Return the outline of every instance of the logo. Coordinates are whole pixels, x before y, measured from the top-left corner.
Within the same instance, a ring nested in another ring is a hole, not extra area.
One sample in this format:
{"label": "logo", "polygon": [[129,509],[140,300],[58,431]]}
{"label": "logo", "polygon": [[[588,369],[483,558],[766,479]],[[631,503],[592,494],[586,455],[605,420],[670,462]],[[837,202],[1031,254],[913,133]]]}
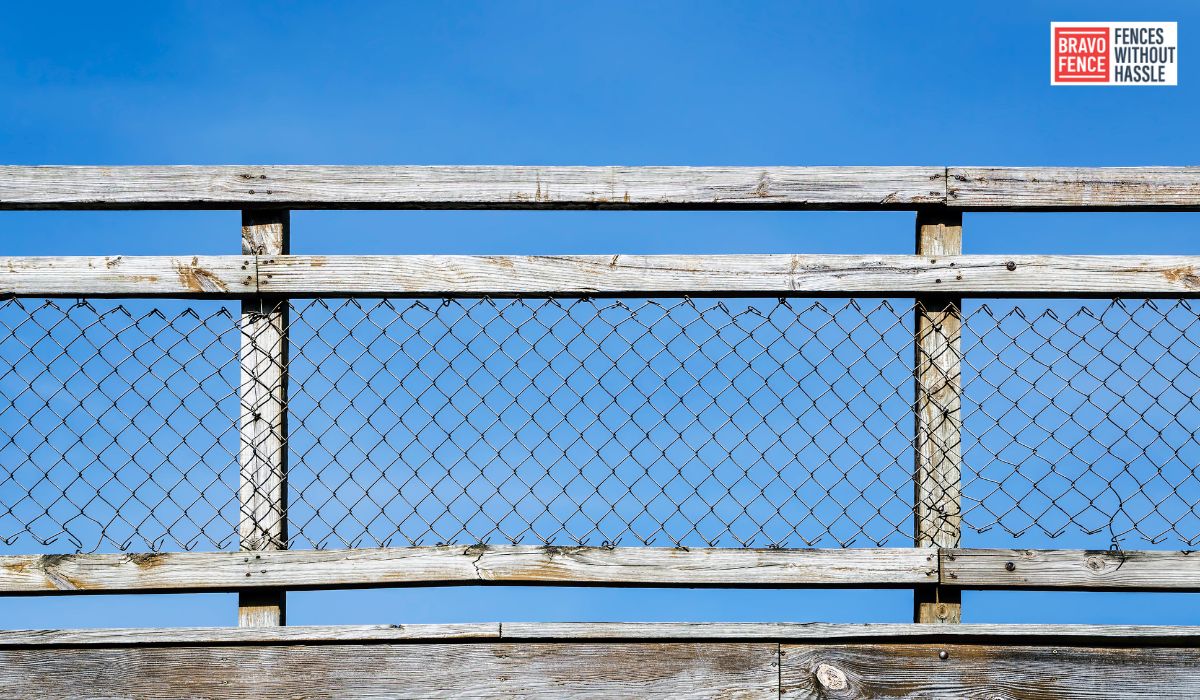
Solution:
{"label": "logo", "polygon": [[1177,63],[1178,57],[1177,22],[1098,23],[1094,22],[1051,22],[1051,85],[1177,85]]}

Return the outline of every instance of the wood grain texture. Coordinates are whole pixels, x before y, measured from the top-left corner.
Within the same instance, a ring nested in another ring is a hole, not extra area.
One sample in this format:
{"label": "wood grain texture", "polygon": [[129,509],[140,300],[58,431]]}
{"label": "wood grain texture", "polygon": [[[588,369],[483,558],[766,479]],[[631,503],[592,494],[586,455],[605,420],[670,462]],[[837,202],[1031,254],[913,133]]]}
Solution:
{"label": "wood grain texture", "polygon": [[113,255],[100,257],[0,257],[0,295],[31,297],[66,297],[151,296],[224,298],[256,293],[258,285],[254,258],[241,256],[197,256],[175,257]]}
{"label": "wood grain texture", "polygon": [[0,556],[0,594],[58,594],[136,591],[238,590],[251,588],[308,589],[351,587],[480,584],[732,587],[905,587],[938,581],[937,554],[926,550],[897,548],[804,550],[736,549],[605,548],[477,545],[377,549],[135,554],[19,555]]}
{"label": "wood grain texture", "polygon": [[1099,210],[1200,209],[1200,167],[1069,168],[1065,167],[816,167],[332,166],[233,166],[0,166],[0,209],[186,209],[307,208],[456,209],[915,209],[929,204],[980,210],[1094,209]]}
{"label": "wood grain texture", "polygon": [[702,256],[670,255],[644,256],[291,256],[287,258],[259,258],[259,278],[262,292],[298,295],[345,295],[480,296],[612,294],[617,295],[850,295],[882,296],[911,294],[1021,296],[1062,295],[1078,296],[1149,295],[1194,296],[1200,293],[1200,256],[960,256],[939,252],[932,255],[895,256],[863,255],[724,255]]}
{"label": "wood grain texture", "polygon": [[778,698],[778,645],[767,643],[716,643],[558,644],[477,642],[469,644],[366,644],[263,646],[92,647],[75,649],[17,648],[0,649],[0,697],[55,699],[90,697],[116,699],[221,698],[229,700],[369,698],[706,698],[752,700]]}
{"label": "wood grain texture", "polygon": [[668,622],[664,623],[536,623],[506,622],[501,624],[501,637],[509,640],[628,639],[674,640],[685,639],[756,640],[865,641],[985,641],[997,644],[1028,642],[1097,645],[1124,643],[1130,640],[1165,645],[1188,645],[1200,641],[1200,626],[1160,626],[1049,624],[958,624],[926,623],[922,624],[882,623],[855,624],[809,622],[699,623]]}
{"label": "wood grain texture", "polygon": [[232,166],[0,166],[0,209],[243,209],[259,207],[295,209],[375,208],[394,209],[899,209],[945,201],[944,167],[753,167],[393,166]]}
{"label": "wood grain texture", "polygon": [[941,578],[943,583],[973,589],[1022,589],[1139,590],[1200,591],[1200,552],[1187,551],[1031,550],[989,550],[955,549],[942,551]]}
{"label": "wood grain texture", "polygon": [[1035,167],[950,167],[947,171],[947,204],[955,208],[1017,210],[1072,209],[1117,210],[1200,209],[1200,167],[1125,167],[1091,168]]}
{"label": "wood grain texture", "polygon": [[[914,397],[914,522],[915,544],[919,547],[955,547],[959,545],[961,529],[962,355],[962,297],[941,293],[920,295],[915,298]],[[915,230],[915,252],[932,260],[942,256],[960,256],[962,252],[962,212],[942,209],[918,211]],[[961,592],[935,585],[918,587],[914,592],[914,621],[920,623],[959,623],[962,615]]]}
{"label": "wood grain texture", "polygon": [[406,642],[503,639],[509,641],[695,641],[699,640],[738,641],[907,643],[929,642],[1007,644],[1050,644],[1084,646],[1117,646],[1135,644],[1166,646],[1196,646],[1200,639],[1200,626],[1081,625],[1077,624],[864,624],[780,622],[768,623],[625,623],[556,623],[478,623],[273,627],[259,628],[219,627],[39,630],[0,630],[0,647],[43,647],[203,645],[275,645],[330,642]]}
{"label": "wood grain texture", "polygon": [[589,623],[565,624],[492,623],[463,625],[31,631],[0,632],[0,697],[92,698],[208,697],[235,698],[432,697],[661,697],[788,698],[1022,698],[1193,697],[1200,686],[1200,636],[1196,628],[1065,625],[912,625]]}
{"label": "wood grain texture", "polygon": [[973,698],[992,700],[1038,700],[1136,698],[1195,698],[1200,691],[1200,649],[1181,647],[1085,647],[945,644],[864,644],[856,645],[782,645],[780,651],[781,697],[790,700],[830,700],[868,698],[894,699]]}
{"label": "wood grain texture", "polygon": [[[513,546],[445,546],[380,549],[134,554],[0,555],[0,594],[59,594],[117,592],[224,591],[251,588],[311,589],[353,587],[474,584],[761,587],[905,587],[939,582],[937,552],[921,548],[841,549],[820,550],[620,548]],[[1067,588],[1089,590],[1200,590],[1200,553],[1164,551],[996,550],[943,550],[940,568],[940,584],[961,588]]]}
{"label": "wood grain texture", "polygon": [[886,255],[430,256],[264,256],[0,258],[0,294],[24,297],[140,296],[246,298],[262,293],[301,296],[402,296],[406,297],[481,296],[897,296],[929,294],[960,296],[1015,297],[1058,296],[1081,297],[1200,297],[1200,256],[960,256]]}
{"label": "wood grain texture", "polygon": [[[288,405],[287,365],[289,356],[288,337],[289,304],[266,298],[260,294],[242,301],[239,400],[239,536],[241,549],[245,551],[285,550],[287,541]],[[290,252],[290,212],[283,210],[243,211],[241,231],[242,256],[284,255]],[[286,591],[256,589],[239,593],[238,620],[241,627],[279,626],[286,623]]]}
{"label": "wood grain texture", "polygon": [[238,591],[237,622],[240,627],[255,628],[283,626],[286,622],[286,591],[275,589],[264,589],[244,589]]}
{"label": "wood grain texture", "polygon": [[154,646],[191,644],[198,645],[239,645],[260,644],[277,645],[306,643],[431,641],[489,639],[500,639],[500,623],[405,624],[326,626],[214,627],[158,628],[107,628],[60,630],[0,630],[0,647]]}

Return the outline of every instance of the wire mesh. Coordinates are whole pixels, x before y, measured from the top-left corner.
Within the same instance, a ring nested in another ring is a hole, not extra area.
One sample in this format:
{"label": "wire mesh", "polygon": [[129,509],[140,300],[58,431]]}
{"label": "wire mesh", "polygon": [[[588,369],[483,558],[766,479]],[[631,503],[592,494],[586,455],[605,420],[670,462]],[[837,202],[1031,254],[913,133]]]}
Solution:
{"label": "wire mesh", "polygon": [[237,426],[229,418],[237,416],[238,329],[235,315],[225,306],[139,309],[121,305],[63,301],[0,300],[0,540],[7,544],[40,545],[56,551],[216,549],[236,544],[237,498]]}
{"label": "wire mesh", "polygon": [[882,544],[912,536],[912,387],[910,311],[886,301],[823,303],[776,300],[484,300],[314,302],[297,304],[292,319],[290,518],[294,543],[315,548],[472,542],[643,545],[773,546]]}
{"label": "wire mesh", "polygon": [[1101,302],[983,304],[968,313],[964,326],[963,518],[978,533],[997,530],[1015,538],[1031,532],[1052,539],[1067,534],[1103,536],[1103,542],[1187,545],[1200,544],[1200,403],[1200,328],[1196,301],[1120,300]]}
{"label": "wire mesh", "polygon": [[[271,527],[239,502],[239,462],[287,457],[287,521],[276,532],[294,549],[482,542],[686,546],[910,546],[915,510],[961,494],[961,511],[943,513],[946,527],[963,530],[964,544],[1021,544],[1067,537],[1089,546],[1097,543],[1195,545],[1200,539],[1200,405],[1200,330],[1191,301],[993,302],[967,308],[960,331],[939,321],[918,332],[912,302],[889,300],[664,299],[352,300],[291,302],[287,414],[248,442],[239,442],[239,427],[270,402],[247,399],[261,380],[239,374],[239,355],[252,358],[262,325],[225,306],[13,300],[0,301],[0,539],[9,551],[233,549]],[[914,489],[914,453],[926,445],[947,460],[937,480]],[[939,334],[936,357],[914,348],[921,332]],[[942,394],[961,386],[961,415]],[[271,441],[271,430],[287,433],[286,446]],[[914,388],[914,366],[926,380]]]}

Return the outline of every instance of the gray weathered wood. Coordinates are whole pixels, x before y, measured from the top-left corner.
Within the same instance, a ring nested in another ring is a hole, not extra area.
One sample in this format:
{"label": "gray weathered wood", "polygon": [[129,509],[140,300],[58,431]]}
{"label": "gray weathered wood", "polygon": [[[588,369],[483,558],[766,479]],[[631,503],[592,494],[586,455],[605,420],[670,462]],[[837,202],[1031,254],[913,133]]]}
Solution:
{"label": "gray weathered wood", "polygon": [[0,209],[111,209],[380,208],[403,209],[442,208],[548,209],[561,208],[658,209],[910,209],[939,204],[966,209],[1016,210],[1063,209],[1200,209],[1200,167],[1073,168],[1059,167],[996,168],[992,167],[767,167],[373,166],[0,166]]}
{"label": "gray weathered wood", "polygon": [[837,698],[878,697],[913,698],[939,697],[1022,698],[1193,697],[1200,680],[1200,630],[1193,627],[1136,627],[1076,625],[850,625],[782,623],[579,623],[571,624],[492,623],[484,624],[329,627],[23,631],[0,632],[0,697],[72,698],[76,697],[135,698],[181,697],[263,698],[282,697],[740,697]]}
{"label": "gray weathered wood", "polygon": [[960,698],[1041,700],[1135,698],[1195,698],[1200,690],[1200,649],[1181,647],[1087,647],[942,644],[864,644],[856,645],[783,645],[780,650],[781,697],[790,700],[830,700],[858,698]]}
{"label": "gray weathered wood", "polygon": [[241,209],[260,207],[292,209],[316,208],[461,209],[899,209],[945,201],[944,167],[737,167],[411,166],[233,166],[0,166],[0,209]]}
{"label": "gray weathered wood", "polygon": [[43,646],[66,647],[98,646],[215,645],[326,643],[333,642],[394,642],[415,641],[436,642],[455,639],[500,639],[500,623],[484,623],[400,624],[331,626],[209,627],[151,628],[91,628],[64,630],[0,630],[0,647],[28,647]]}
{"label": "gray weathered wood", "polygon": [[475,642],[468,644],[347,644],[263,646],[88,647],[72,649],[0,648],[0,697],[43,699],[94,697],[107,699],[220,698],[231,700],[370,698],[700,698],[752,700],[775,700],[778,696],[778,645],[770,643],[583,643],[561,644]]}
{"label": "gray weathered wood", "polygon": [[936,552],[912,548],[795,550],[791,549],[734,549],[606,548],[474,545],[377,549],[135,554],[13,555],[0,557],[0,594],[56,594],[132,591],[186,591],[264,588],[313,589],[317,588],[463,584],[510,584],[765,587],[784,586],[904,587],[938,581]]}
{"label": "gray weathered wood", "polygon": [[260,293],[302,296],[517,296],[602,294],[606,295],[781,296],[884,296],[938,294],[998,297],[1059,296],[1082,297],[1143,296],[1200,297],[1200,256],[1069,256],[1047,255],[1004,256],[890,255],[426,256],[265,256],[252,256],[0,258],[0,294],[28,297],[98,296],[249,297]]}
{"label": "gray weathered wood", "polygon": [[0,647],[71,647],[96,646],[213,645],[283,644],[336,642],[440,642],[449,640],[576,641],[646,640],[651,641],[765,641],[829,643],[859,642],[884,644],[927,642],[1009,644],[1050,644],[1096,646],[1114,646],[1132,643],[1166,646],[1193,646],[1200,642],[1200,627],[1063,624],[965,624],[959,625],[882,623],[868,624],[775,622],[763,623],[647,623],[643,622],[565,623],[490,622],[486,623],[269,627],[258,628],[226,627],[34,630],[0,630]]}
{"label": "gray weathered wood", "polygon": [[[286,549],[287,543],[287,422],[288,304],[259,294],[242,302],[240,376],[240,430],[239,533],[241,549],[254,552]],[[286,210],[243,211],[241,240],[243,256],[282,255],[289,253],[290,215]],[[280,589],[246,591],[239,594],[238,624],[250,627],[284,625],[286,618],[286,592]]]}
{"label": "gray weathered wood", "polygon": [[976,589],[1009,589],[1150,590],[1200,591],[1200,552],[1188,551],[1032,550],[989,550],[955,549],[942,551],[941,579],[944,584]]}
{"label": "gray weathered wood", "polygon": [[1200,293],[1200,256],[966,256],[931,246],[931,251],[911,256],[849,255],[733,255],[699,256],[675,255],[639,256],[298,256],[259,259],[259,279],[263,292],[303,295],[412,295],[421,296],[549,294],[562,295],[594,294],[789,295],[849,294],[878,296],[912,294],[984,294],[994,296],[1068,295],[1073,296],[1156,295],[1193,296]]}
{"label": "gray weathered wood", "polygon": [[744,640],[870,641],[879,643],[922,640],[979,641],[998,644],[1009,643],[1069,643],[1095,645],[1122,643],[1134,639],[1147,644],[1186,645],[1200,640],[1200,626],[1159,626],[1056,624],[958,624],[926,623],[922,624],[882,623],[857,624],[812,622],[700,623],[578,623],[506,622],[501,624],[501,638],[510,640],[629,639],[679,640],[684,639]]}
{"label": "gray weathered wood", "polygon": [[230,297],[256,293],[258,285],[254,258],[241,256],[198,256],[172,257],[115,255],[100,257],[0,257],[0,294],[30,297],[96,297],[113,296]]}
{"label": "gray weathered wood", "polygon": [[1200,167],[1119,167],[1097,168],[1033,167],[1005,168],[983,167],[949,167],[947,205],[967,209],[1037,210],[1042,209],[1092,209],[1101,210],[1200,209]]}
{"label": "gray weathered wood", "polygon": [[788,208],[900,209],[935,203],[970,209],[1137,209],[1200,208],[1200,168],[1178,167],[1098,168],[882,167],[693,167],[425,166],[0,166],[0,208],[11,209],[240,209],[256,206],[283,208],[579,208],[721,209]]}
{"label": "gray weathered wood", "polygon": [[[486,583],[509,584],[758,587],[787,586],[905,587],[939,581],[936,553],[922,548],[798,550],[543,547],[535,546],[445,546],[381,549],[136,554],[0,555],[0,594],[58,594],[116,592],[221,591],[255,588],[322,588]],[[991,550],[954,549],[942,551],[940,583],[955,588],[1064,588],[1090,590],[1200,590],[1200,553],[1167,551]]]}
{"label": "gray weathered wood", "polygon": [[[960,540],[961,518],[961,412],[962,396],[961,373],[962,298],[943,293],[917,295],[915,317],[914,429],[915,485],[915,544],[919,547],[957,547]],[[959,256],[962,252],[962,212],[938,209],[918,212],[916,222],[916,253],[934,260],[946,256]],[[914,593],[914,621],[920,623],[961,623],[961,593],[935,585],[918,587]]]}

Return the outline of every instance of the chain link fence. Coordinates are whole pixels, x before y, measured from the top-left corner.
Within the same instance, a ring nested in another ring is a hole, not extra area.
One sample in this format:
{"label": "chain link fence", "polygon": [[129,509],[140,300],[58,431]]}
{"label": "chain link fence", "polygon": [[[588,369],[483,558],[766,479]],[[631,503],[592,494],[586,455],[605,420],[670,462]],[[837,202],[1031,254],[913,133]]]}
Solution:
{"label": "chain link fence", "polygon": [[[481,542],[682,546],[912,546],[914,504],[914,306],[910,300],[641,299],[295,300],[289,314],[288,538],[293,549]],[[238,548],[239,352],[246,339],[237,308],[216,302],[0,301],[0,540],[8,551],[153,551]],[[1081,544],[1191,546],[1200,541],[1200,405],[1200,336],[1194,303],[1186,301],[1024,301],[971,304],[965,309],[961,345],[962,391],[961,497],[964,544],[1036,546],[1059,537]]]}

